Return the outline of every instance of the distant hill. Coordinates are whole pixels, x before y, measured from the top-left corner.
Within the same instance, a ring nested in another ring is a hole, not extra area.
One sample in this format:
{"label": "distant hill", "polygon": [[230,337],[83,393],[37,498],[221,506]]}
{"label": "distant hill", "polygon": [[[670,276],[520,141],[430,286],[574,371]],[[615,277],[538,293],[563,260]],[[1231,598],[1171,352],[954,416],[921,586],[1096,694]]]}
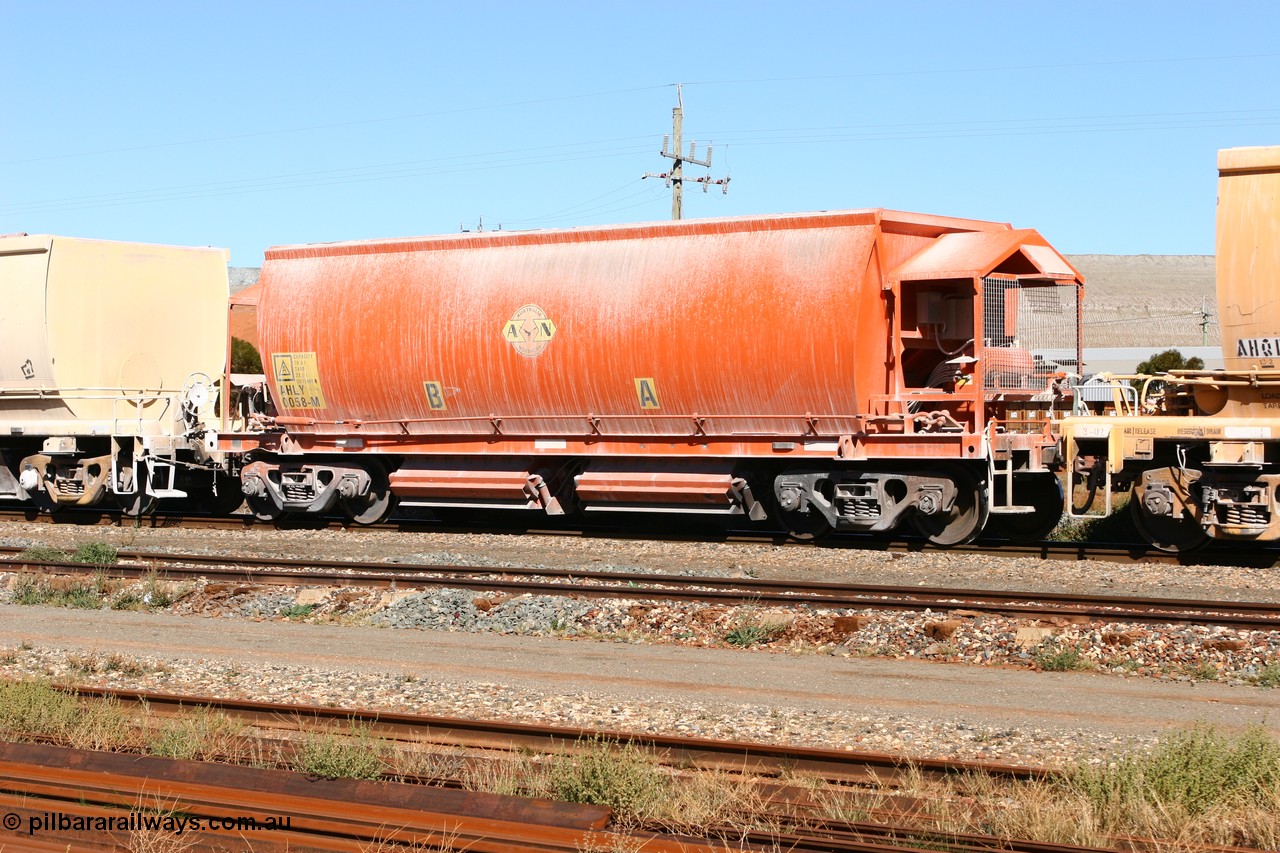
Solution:
{"label": "distant hill", "polygon": [[229,274],[230,292],[234,294],[256,283],[258,280],[260,268],[252,267],[228,267]]}
{"label": "distant hill", "polygon": [[[1067,255],[1068,260],[1085,276],[1084,330],[1085,344],[1090,347],[1155,347],[1200,346],[1202,342],[1201,305],[1211,314],[1206,344],[1216,346],[1220,343],[1215,292],[1214,257],[1198,255]],[[258,281],[259,267],[230,267],[231,293],[238,292]]]}
{"label": "distant hill", "polygon": [[1085,276],[1084,333],[1086,347],[1202,346],[1201,307],[1210,314],[1207,330],[1207,345],[1216,346],[1220,344],[1215,287],[1214,256],[1188,255],[1068,255],[1067,259]]}

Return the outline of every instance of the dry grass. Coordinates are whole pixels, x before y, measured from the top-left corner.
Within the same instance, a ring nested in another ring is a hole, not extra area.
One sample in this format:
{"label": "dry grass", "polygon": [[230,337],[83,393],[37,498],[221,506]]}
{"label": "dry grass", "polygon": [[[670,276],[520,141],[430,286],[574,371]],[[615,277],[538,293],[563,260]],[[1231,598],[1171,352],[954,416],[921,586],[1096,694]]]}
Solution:
{"label": "dry grass", "polygon": [[245,725],[221,712],[205,708],[198,708],[175,718],[148,718],[145,739],[146,751],[153,755],[176,759],[246,763],[254,755],[249,739],[249,732]]}
{"label": "dry grass", "polygon": [[[1124,755],[1108,767],[1078,767],[1046,781],[1008,782],[973,774],[940,783],[908,770],[896,791],[920,798],[925,804],[914,820],[941,833],[974,832],[1021,840],[1110,848],[1123,837],[1156,839],[1159,851],[1201,850],[1208,846],[1242,846],[1269,850],[1280,849],[1280,741],[1259,726],[1232,737],[1206,725],[1170,734],[1155,750]],[[820,789],[813,794],[822,818],[842,821],[867,819],[887,801],[887,792]]]}
{"label": "dry grass", "polygon": [[360,847],[361,853],[462,853],[476,844],[476,840],[463,842],[459,822],[450,827],[445,827],[424,837],[411,836],[402,828],[382,828],[377,841]]}
{"label": "dry grass", "polygon": [[[949,833],[970,832],[1051,843],[1112,848],[1122,836],[1156,839],[1161,851],[1183,851],[1214,845],[1280,849],[1280,741],[1260,726],[1231,736],[1204,725],[1171,734],[1154,749],[1119,756],[1109,767],[1079,767],[1042,781],[1010,782],[973,774],[939,782],[910,766],[889,784],[851,788],[800,775],[780,780],[805,789],[816,808],[790,812],[765,802],[754,780],[742,774],[671,769],[640,747],[590,739],[553,754],[517,754],[481,761],[466,760],[447,748],[392,746],[357,724],[303,732],[293,768],[327,777],[442,777],[459,779],[466,789],[516,796],[545,797],[612,807],[616,825],[590,842],[592,851],[625,851],[634,843],[626,828],[646,828],[720,840],[731,847],[744,844],[750,832],[781,832],[807,820],[853,822],[881,820],[903,793],[919,800],[911,822],[942,839]],[[39,681],[0,682],[0,739],[49,741],[83,748],[146,753],[176,758],[218,759],[255,766],[280,766],[279,745],[252,736],[243,725],[220,713],[201,708],[173,719],[114,702],[84,702]],[[160,836],[131,849],[166,850]]]}
{"label": "dry grass", "polygon": [[387,756],[390,777],[400,781],[424,781],[430,784],[442,784],[462,779],[469,761],[456,750],[429,744],[425,745],[401,744]]}
{"label": "dry grass", "polygon": [[179,816],[182,812],[178,800],[164,801],[154,797],[148,798],[141,795],[134,807],[134,812],[144,816],[158,818],[155,826],[131,830],[118,842],[122,848],[130,853],[183,853],[201,843],[198,834],[164,826],[164,819]]}
{"label": "dry grass", "polygon": [[378,779],[383,777],[386,767],[385,756],[389,750],[389,745],[372,734],[369,725],[353,722],[344,727],[327,727],[320,730],[303,732],[294,761],[294,768],[299,771],[324,778]]}

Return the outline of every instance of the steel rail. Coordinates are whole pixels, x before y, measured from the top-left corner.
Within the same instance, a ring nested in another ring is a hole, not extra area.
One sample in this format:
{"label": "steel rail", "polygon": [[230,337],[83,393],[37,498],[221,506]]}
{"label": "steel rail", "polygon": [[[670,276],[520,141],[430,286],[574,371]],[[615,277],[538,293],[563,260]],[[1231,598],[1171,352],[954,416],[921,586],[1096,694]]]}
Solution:
{"label": "steel rail", "polygon": [[496,535],[534,535],[556,537],[584,537],[625,540],[753,543],[834,549],[867,550],[894,554],[917,553],[945,553],[959,555],[1029,558],[1066,561],[1094,560],[1165,565],[1217,565],[1260,568],[1280,566],[1280,547],[1243,548],[1219,543],[1188,554],[1170,554],[1139,543],[1097,543],[1048,541],[1024,544],[984,540],[943,549],[916,538],[884,538],[865,534],[839,533],[815,543],[796,543],[780,532],[745,530],[688,533],[609,526],[541,527],[527,524],[483,523],[467,526],[427,519],[402,518],[364,527],[338,518],[297,519],[287,518],[268,523],[247,515],[216,516],[158,512],[137,519],[94,510],[65,509],[53,515],[27,509],[1,508],[0,521],[7,521],[148,529],[188,528],[230,530],[270,529],[275,530],[341,530],[357,536],[362,532],[492,533]]}
{"label": "steel rail", "polygon": [[[465,849],[483,853],[512,853],[517,850],[580,851],[614,838],[659,853],[715,851],[856,851],[860,853],[906,853],[942,850],[954,853],[1087,853],[1095,848],[1015,839],[902,824],[808,820],[797,826],[766,832],[741,832],[731,826],[707,832],[707,836],[736,839],[731,843],[671,836],[663,831],[610,833],[609,809],[396,783],[316,779],[291,772],[36,745],[0,743],[0,804],[22,822],[59,816],[101,818],[144,811],[204,819],[234,815],[259,820],[289,818],[289,827],[251,835],[254,850],[343,851],[398,848],[421,849],[438,842],[440,849]],[[61,850],[91,839],[54,828],[45,837],[16,839],[5,850]],[[247,841],[245,830],[205,831],[198,849],[225,849],[227,841]],[[201,698],[138,693],[130,701],[161,700],[160,708],[191,708],[162,701]],[[986,771],[991,764],[951,761],[950,773]],[[270,706],[290,712],[297,708],[332,715],[337,709],[308,706]],[[129,692],[83,690],[82,695],[122,697]],[[1211,848],[1219,853],[1252,853],[1242,848]]]}
{"label": "steel rail", "polygon": [[[871,773],[866,781],[875,783],[879,796],[894,801],[894,809],[875,808],[867,812],[866,823],[858,824],[821,819],[814,810],[818,807],[810,796],[812,787],[755,776],[748,772],[750,780],[770,807],[757,815],[770,823],[781,821],[778,826],[796,825],[810,836],[817,834],[836,843],[832,850],[863,849],[865,839],[899,836],[899,842],[915,837],[924,837],[932,843],[940,837],[930,817],[920,814],[921,800],[917,797],[886,790],[881,786],[898,781],[887,774]],[[297,716],[276,714],[267,716],[252,713],[245,716],[235,715],[239,721],[258,729],[268,728],[281,735],[270,739],[276,749],[292,754],[303,719]],[[143,705],[149,714],[168,718],[181,716],[203,706],[176,704],[167,701],[153,702],[142,696],[122,698],[110,690],[82,689],[80,698]],[[469,763],[491,763],[502,760],[488,740],[482,743],[451,743],[459,752],[459,759]],[[451,777],[420,777],[396,773],[398,782],[463,789],[461,780]],[[740,829],[732,826],[705,827],[705,835],[714,838],[733,838],[740,835]],[[549,740],[549,747],[564,752],[582,751],[582,742],[565,740]],[[989,765],[976,769],[968,763],[955,766],[954,774],[984,772]],[[777,833],[759,836],[765,850],[776,850],[770,839]],[[646,827],[661,836],[665,830],[657,824]],[[434,738],[414,738],[417,743],[439,743]],[[205,761],[239,763],[229,759],[211,757]],[[242,736],[261,745],[264,736]],[[689,770],[688,761],[681,761],[677,768],[682,772]],[[273,766],[282,769],[290,769],[288,759]],[[1002,841],[998,849],[1021,850]],[[536,748],[535,742],[521,746],[521,752]],[[594,749],[600,740],[595,738],[584,749]],[[74,687],[56,686],[58,690],[74,693]],[[375,724],[366,722],[367,731],[372,731]],[[810,849],[808,845],[801,843],[795,849]],[[873,814],[881,823],[869,823]]]}
{"label": "steel rail", "polygon": [[[1092,853],[1093,848],[890,824],[819,822],[769,832],[722,827],[721,836],[732,841],[692,838],[659,831],[614,831],[609,808],[381,782],[321,779],[291,772],[28,744],[0,743],[0,807],[6,811],[6,850],[46,852],[76,848],[151,849],[164,845],[165,831],[151,832],[143,821],[182,820],[186,837],[169,832],[185,850],[251,849],[258,851],[349,853],[374,849],[464,849],[482,853],[583,851],[611,842],[656,853],[719,853],[776,850],[861,853],[921,853],[940,850],[952,853]],[[1214,851],[1248,853],[1240,848],[1207,848]],[[244,821],[255,821],[259,829],[246,828]]]}
{"label": "steel rail", "polygon": [[966,773],[981,773],[1004,779],[1042,778],[1054,772],[1048,768],[992,762],[939,759],[911,759],[884,753],[793,746],[522,723],[280,703],[61,684],[56,688],[86,698],[110,699],[167,713],[206,707],[260,728],[296,730],[298,721],[368,727],[371,734],[381,739],[473,749],[563,751],[591,741],[632,745],[673,766],[777,776],[786,772],[803,772],[837,783],[885,782],[909,770],[940,779]]}
{"label": "steel rail", "polygon": [[99,573],[122,578],[140,578],[152,572],[170,579],[217,578],[231,583],[320,584],[402,589],[460,586],[479,591],[669,600],[732,604],[806,605],[831,608],[970,611],[1033,617],[1075,617],[1093,620],[1224,625],[1243,630],[1280,630],[1280,603],[887,585],[791,581],[563,569],[366,562],[229,555],[189,555],[136,551],[118,552],[121,558],[137,561],[138,565],[93,565],[75,562],[23,560],[17,547],[0,547],[0,552],[19,555],[0,560],[0,564],[70,573]]}
{"label": "steel rail", "polygon": [[[251,849],[361,851],[381,843],[438,844],[451,835],[469,850],[511,853],[528,850],[573,851],[609,824],[609,809],[381,782],[318,779],[296,773],[27,744],[0,743],[0,784],[6,808],[23,823],[59,815],[119,818],[149,810],[203,820],[205,844],[241,847],[251,839]],[[69,845],[113,840],[108,832],[76,829],[74,819],[65,831],[55,823],[40,837],[61,836]],[[250,819],[263,826],[288,818],[287,828],[250,832],[240,828],[213,827],[210,822],[228,817]],[[652,850],[687,850],[665,839],[646,839]]]}

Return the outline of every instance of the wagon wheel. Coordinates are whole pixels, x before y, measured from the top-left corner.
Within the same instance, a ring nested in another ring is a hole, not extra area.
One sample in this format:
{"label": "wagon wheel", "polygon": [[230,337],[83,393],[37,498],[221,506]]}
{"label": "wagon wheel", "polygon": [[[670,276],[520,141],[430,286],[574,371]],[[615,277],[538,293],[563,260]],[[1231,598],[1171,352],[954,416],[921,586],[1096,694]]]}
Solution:
{"label": "wagon wheel", "polygon": [[788,537],[793,540],[803,542],[810,542],[820,540],[831,534],[833,530],[827,519],[820,511],[813,509],[807,512],[796,510],[784,510],[777,506],[778,516],[782,526]]}
{"label": "wagon wheel", "polygon": [[284,517],[285,513],[283,509],[275,504],[269,496],[258,496],[244,496],[249,508],[257,520],[268,522],[277,521]]}
{"label": "wagon wheel", "polygon": [[211,487],[203,491],[200,497],[200,503],[203,509],[211,515],[218,517],[230,515],[246,501],[238,479],[219,470],[213,475]]}
{"label": "wagon wheel", "polygon": [[955,483],[956,496],[950,511],[945,514],[924,515],[917,512],[911,515],[911,525],[932,544],[942,547],[950,547],[967,543],[981,532],[987,520],[988,512],[985,490],[972,475],[962,469],[950,470],[944,475]]}
{"label": "wagon wheel", "polygon": [[364,495],[339,499],[340,507],[349,520],[358,525],[372,525],[383,521],[395,507],[396,501],[390,487],[388,477],[382,465],[375,462],[369,466],[368,472],[371,480],[368,492]]}
{"label": "wagon wheel", "polygon": [[1129,500],[1134,523],[1139,532],[1154,549],[1170,553],[1183,554],[1192,552],[1206,545],[1212,540],[1194,517],[1186,512],[1181,517],[1165,516],[1155,516],[1145,511],[1136,487]]}
{"label": "wagon wheel", "polygon": [[122,515],[132,518],[142,517],[152,512],[155,508],[157,501],[156,497],[141,491],[130,493],[113,493],[113,497]]}
{"label": "wagon wheel", "polygon": [[135,482],[132,457],[122,456],[118,461],[120,481],[117,485],[123,489],[132,489],[132,491],[111,491],[112,498],[124,516],[134,518],[141,517],[151,512],[156,507],[157,499],[154,495],[146,493],[146,482]]}
{"label": "wagon wheel", "polygon": [[810,542],[822,539],[833,532],[833,527],[823,512],[815,506],[810,505],[804,497],[795,494],[792,508],[784,508],[782,499],[772,485],[769,489],[771,500],[773,518],[790,539],[801,542]]}
{"label": "wagon wheel", "polygon": [[1038,476],[1029,479],[1020,488],[1015,479],[1014,502],[1019,505],[1028,505],[1035,508],[1032,513],[998,513],[990,519],[990,532],[1019,544],[1041,542],[1056,526],[1062,517],[1064,506],[1064,495],[1061,484],[1056,476]]}

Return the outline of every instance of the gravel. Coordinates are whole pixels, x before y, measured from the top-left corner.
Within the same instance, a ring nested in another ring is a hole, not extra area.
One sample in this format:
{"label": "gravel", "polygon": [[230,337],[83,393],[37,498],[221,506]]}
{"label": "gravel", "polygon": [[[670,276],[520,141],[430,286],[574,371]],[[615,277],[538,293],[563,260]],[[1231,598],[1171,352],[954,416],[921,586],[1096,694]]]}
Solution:
{"label": "gravel", "polygon": [[[696,605],[629,598],[595,599],[541,595],[512,596],[453,588],[420,592],[193,583],[174,587],[179,596],[172,613],[221,619],[296,621],[415,630],[538,636],[582,640],[585,654],[617,643],[727,649],[740,647],[745,668],[759,654],[822,655],[853,659],[876,658],[998,668],[1085,669],[1125,679],[1158,679],[1171,683],[1215,682],[1267,698],[1280,679],[1280,631],[1239,631],[1218,627],[1021,619],[971,613]],[[259,533],[105,528],[66,530],[44,525],[11,525],[5,544],[70,546],[104,540],[122,549],[209,553],[237,553],[361,560],[375,554],[391,562],[579,567],[613,570],[812,579],[1230,599],[1279,600],[1273,570],[1218,567],[1160,567],[976,557],[936,553],[906,554],[709,542],[661,542],[488,534],[400,534],[297,531]],[[148,661],[141,676],[84,667],[54,648],[11,649],[5,672],[80,677],[133,686],[144,683],[187,692],[206,690],[269,700],[307,695],[317,702],[445,714],[488,713],[519,719],[726,737],[899,750],[909,754],[997,758],[1001,760],[1060,761],[1069,756],[1102,761],[1122,739],[1107,731],[1052,732],[1033,726],[991,726],[972,719],[940,719],[935,716],[835,713],[743,705],[726,714],[716,707],[654,698],[637,707],[604,695],[519,690],[495,683],[412,682],[384,673],[292,668],[276,677],[241,679],[234,667],[202,661],[199,649],[175,649],[176,662]]]}

